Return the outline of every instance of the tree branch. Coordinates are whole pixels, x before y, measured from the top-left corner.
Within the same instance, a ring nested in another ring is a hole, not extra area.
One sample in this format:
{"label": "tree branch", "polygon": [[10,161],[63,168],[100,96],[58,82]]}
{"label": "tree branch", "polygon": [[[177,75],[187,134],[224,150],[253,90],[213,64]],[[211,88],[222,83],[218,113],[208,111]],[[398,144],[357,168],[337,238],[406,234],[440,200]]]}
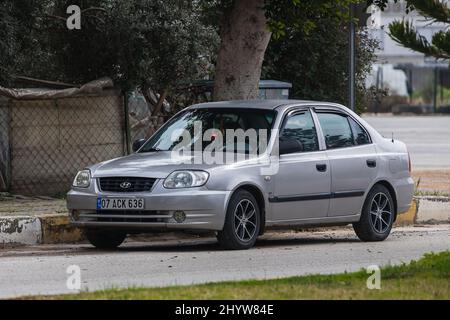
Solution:
{"label": "tree branch", "polygon": [[414,7],[419,13],[425,17],[431,18],[436,22],[450,23],[450,11],[448,7],[446,1],[433,0],[407,0],[408,4]]}
{"label": "tree branch", "polygon": [[154,113],[153,111],[152,115],[155,116],[159,115],[160,112],[165,99],[166,98],[168,93],[168,89],[165,89],[161,92],[160,92],[158,101],[154,109]]}
{"label": "tree branch", "polygon": [[80,12],[83,13],[90,11],[98,11],[104,13],[106,13],[106,10],[100,7],[92,7],[85,9]]}
{"label": "tree branch", "polygon": [[65,22],[66,22],[67,19],[63,17],[51,14],[48,14],[44,15],[48,18],[51,18],[57,20],[61,20]]}
{"label": "tree branch", "polygon": [[420,52],[428,56],[432,56],[439,59],[450,59],[450,55],[444,50],[430,43],[424,36],[420,35],[417,31],[413,26],[412,22],[405,20],[401,21],[396,21],[392,22],[389,26],[389,34],[392,39],[403,46],[410,49],[414,51]]}
{"label": "tree branch", "polygon": [[157,103],[157,101],[155,99],[154,100],[150,91],[151,90],[149,86],[147,85],[142,85],[141,87],[141,91],[147,104],[149,114],[151,114],[153,111],[154,107]]}

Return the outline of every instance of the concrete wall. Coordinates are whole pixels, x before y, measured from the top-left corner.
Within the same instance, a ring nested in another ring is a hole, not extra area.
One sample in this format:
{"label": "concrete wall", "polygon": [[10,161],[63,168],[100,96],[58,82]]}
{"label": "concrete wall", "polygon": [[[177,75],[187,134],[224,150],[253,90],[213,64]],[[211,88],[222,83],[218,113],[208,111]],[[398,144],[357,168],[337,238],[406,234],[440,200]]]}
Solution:
{"label": "concrete wall", "polygon": [[111,91],[104,94],[53,100],[10,100],[11,119],[10,126],[11,166],[11,192],[19,194],[50,195],[65,193],[70,187],[73,178],[77,171],[91,164],[112,158],[124,155],[125,150],[123,97],[115,91]]}

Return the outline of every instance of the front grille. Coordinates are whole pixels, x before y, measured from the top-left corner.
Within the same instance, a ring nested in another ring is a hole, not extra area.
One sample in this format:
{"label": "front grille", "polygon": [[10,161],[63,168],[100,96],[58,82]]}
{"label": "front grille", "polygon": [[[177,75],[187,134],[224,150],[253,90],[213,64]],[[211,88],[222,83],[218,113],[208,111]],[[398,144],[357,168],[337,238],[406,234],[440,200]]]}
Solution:
{"label": "front grille", "polygon": [[99,178],[100,191],[129,193],[132,192],[140,192],[151,191],[152,187],[156,180],[156,179],[152,178],[134,177],[106,177],[102,178]]}

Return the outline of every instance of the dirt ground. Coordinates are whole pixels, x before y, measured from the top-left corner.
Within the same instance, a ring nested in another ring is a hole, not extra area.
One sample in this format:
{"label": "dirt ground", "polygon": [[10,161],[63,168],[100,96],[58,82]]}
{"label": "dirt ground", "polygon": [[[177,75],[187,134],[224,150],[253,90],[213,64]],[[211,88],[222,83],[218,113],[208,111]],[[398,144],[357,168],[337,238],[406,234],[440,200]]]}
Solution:
{"label": "dirt ground", "polygon": [[450,195],[450,170],[415,170],[412,174],[417,187],[416,193],[420,194],[429,195]]}
{"label": "dirt ground", "polygon": [[11,195],[4,193],[0,193],[0,217],[5,216],[35,216],[60,214],[62,215],[67,214],[66,204],[65,200],[43,197],[28,197],[15,195]]}

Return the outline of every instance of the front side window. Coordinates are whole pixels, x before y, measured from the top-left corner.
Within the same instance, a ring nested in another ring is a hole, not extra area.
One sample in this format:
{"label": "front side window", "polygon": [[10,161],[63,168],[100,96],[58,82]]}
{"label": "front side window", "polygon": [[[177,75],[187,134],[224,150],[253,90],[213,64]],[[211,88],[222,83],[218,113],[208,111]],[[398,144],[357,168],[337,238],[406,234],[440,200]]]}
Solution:
{"label": "front side window", "polygon": [[327,149],[333,149],[354,146],[354,141],[352,131],[349,123],[347,119],[347,116],[335,113],[329,113],[321,112],[317,114],[325,139]]}
{"label": "front side window", "polygon": [[287,119],[283,128],[280,135],[280,139],[294,139],[301,143],[303,148],[303,152],[308,152],[315,151],[319,150],[319,148],[316,130],[311,114],[307,111],[306,111],[291,116]]}

